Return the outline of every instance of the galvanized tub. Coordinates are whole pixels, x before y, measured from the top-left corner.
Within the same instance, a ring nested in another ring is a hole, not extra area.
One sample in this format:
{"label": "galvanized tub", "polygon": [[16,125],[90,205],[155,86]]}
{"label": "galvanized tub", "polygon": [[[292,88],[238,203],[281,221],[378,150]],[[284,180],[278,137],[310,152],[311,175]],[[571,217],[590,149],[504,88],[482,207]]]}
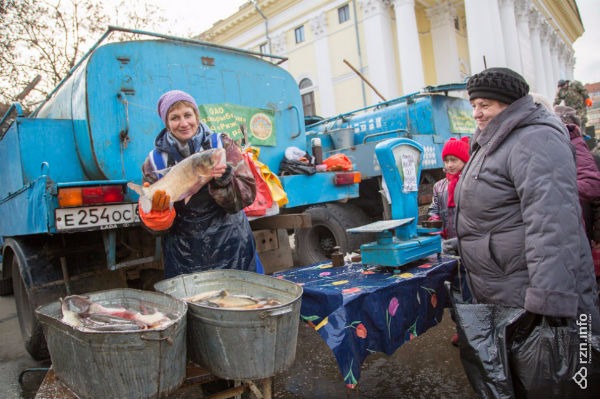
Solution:
{"label": "galvanized tub", "polygon": [[328,132],[333,142],[334,149],[343,149],[351,147],[354,145],[354,128],[341,128],[329,131]]}
{"label": "galvanized tub", "polygon": [[56,376],[81,399],[116,398],[165,398],[183,383],[186,371],[186,348],[187,304],[162,293],[128,289],[115,289],[84,294],[93,301],[108,307],[123,306],[127,308],[139,309],[141,304],[149,309],[156,309],[168,315],[174,322],[160,328],[146,330],[109,332],[85,331],[62,322],[61,302],[57,301],[36,308],[36,314],[42,325]]}
{"label": "galvanized tub", "polygon": [[281,305],[265,309],[237,310],[204,306],[188,302],[188,354],[190,359],[220,378],[229,379],[258,379],[267,378],[284,371],[291,366],[295,358],[302,291],[301,287],[291,282],[251,272],[235,270],[214,270],[180,276],[159,282],[154,286],[156,290],[173,296],[179,299],[213,290],[226,290],[233,294],[273,298],[279,301]]}

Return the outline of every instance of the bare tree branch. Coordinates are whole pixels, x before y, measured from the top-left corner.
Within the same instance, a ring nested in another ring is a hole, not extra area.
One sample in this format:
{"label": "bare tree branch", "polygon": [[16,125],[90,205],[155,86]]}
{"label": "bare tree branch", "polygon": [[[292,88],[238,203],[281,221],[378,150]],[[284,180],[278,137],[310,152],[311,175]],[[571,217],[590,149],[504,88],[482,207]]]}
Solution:
{"label": "bare tree branch", "polygon": [[[80,58],[108,27],[108,23],[115,20],[108,12],[115,14],[115,7],[95,0],[0,0],[0,63],[0,104],[10,104],[30,84],[37,75],[41,75],[41,80],[22,101],[23,107],[27,109],[43,100],[52,90],[69,72]],[[122,18],[135,28],[151,29],[164,21],[160,7],[149,7],[147,3],[142,7],[136,4],[132,7],[131,2],[122,1],[116,8]]]}

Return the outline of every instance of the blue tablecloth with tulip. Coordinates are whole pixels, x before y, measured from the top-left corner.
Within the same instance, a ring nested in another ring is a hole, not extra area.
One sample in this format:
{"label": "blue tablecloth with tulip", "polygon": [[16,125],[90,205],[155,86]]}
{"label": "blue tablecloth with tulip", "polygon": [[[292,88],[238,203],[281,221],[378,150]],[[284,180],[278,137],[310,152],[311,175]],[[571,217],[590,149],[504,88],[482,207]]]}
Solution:
{"label": "blue tablecloth with tulip", "polygon": [[369,353],[382,352],[390,355],[405,342],[414,338],[442,321],[444,307],[449,304],[443,281],[451,281],[455,278],[458,260],[433,256],[404,266],[399,270],[375,267],[366,268],[360,263],[349,263],[341,267],[335,267],[329,262],[277,273],[272,276],[295,282],[303,287],[301,318],[316,330],[333,352],[346,385],[354,389],[360,377],[361,365]]}

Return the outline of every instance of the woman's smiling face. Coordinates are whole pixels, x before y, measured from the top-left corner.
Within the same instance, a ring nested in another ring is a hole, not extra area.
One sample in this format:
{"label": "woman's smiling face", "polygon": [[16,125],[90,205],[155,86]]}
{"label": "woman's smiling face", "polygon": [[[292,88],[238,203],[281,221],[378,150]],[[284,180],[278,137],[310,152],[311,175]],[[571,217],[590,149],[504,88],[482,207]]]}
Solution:
{"label": "woman's smiling face", "polygon": [[167,119],[168,129],[178,141],[185,143],[195,135],[199,126],[199,119],[198,110],[196,109],[190,104],[186,102],[177,102],[168,110]]}
{"label": "woman's smiling face", "polygon": [[478,128],[482,130],[488,125],[490,121],[504,110],[509,105],[499,101],[491,99],[479,98],[470,101],[473,109],[473,117],[475,120]]}

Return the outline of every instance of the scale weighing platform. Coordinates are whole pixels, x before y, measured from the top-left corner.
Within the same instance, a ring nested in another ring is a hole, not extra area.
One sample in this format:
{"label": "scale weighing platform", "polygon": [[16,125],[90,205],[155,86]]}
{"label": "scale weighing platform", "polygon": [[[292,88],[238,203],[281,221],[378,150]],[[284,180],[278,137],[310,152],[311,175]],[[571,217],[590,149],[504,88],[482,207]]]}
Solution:
{"label": "scale weighing platform", "polygon": [[418,142],[405,138],[395,138],[376,144],[375,153],[382,172],[383,182],[389,195],[388,199],[391,203],[391,220],[385,220],[345,230],[350,233],[375,233],[377,241],[361,245],[360,249],[363,265],[377,265],[389,267],[400,267],[414,261],[427,257],[432,254],[441,254],[441,242],[440,229],[432,228],[425,228],[417,225],[418,215],[418,182],[420,178],[423,148]]}

